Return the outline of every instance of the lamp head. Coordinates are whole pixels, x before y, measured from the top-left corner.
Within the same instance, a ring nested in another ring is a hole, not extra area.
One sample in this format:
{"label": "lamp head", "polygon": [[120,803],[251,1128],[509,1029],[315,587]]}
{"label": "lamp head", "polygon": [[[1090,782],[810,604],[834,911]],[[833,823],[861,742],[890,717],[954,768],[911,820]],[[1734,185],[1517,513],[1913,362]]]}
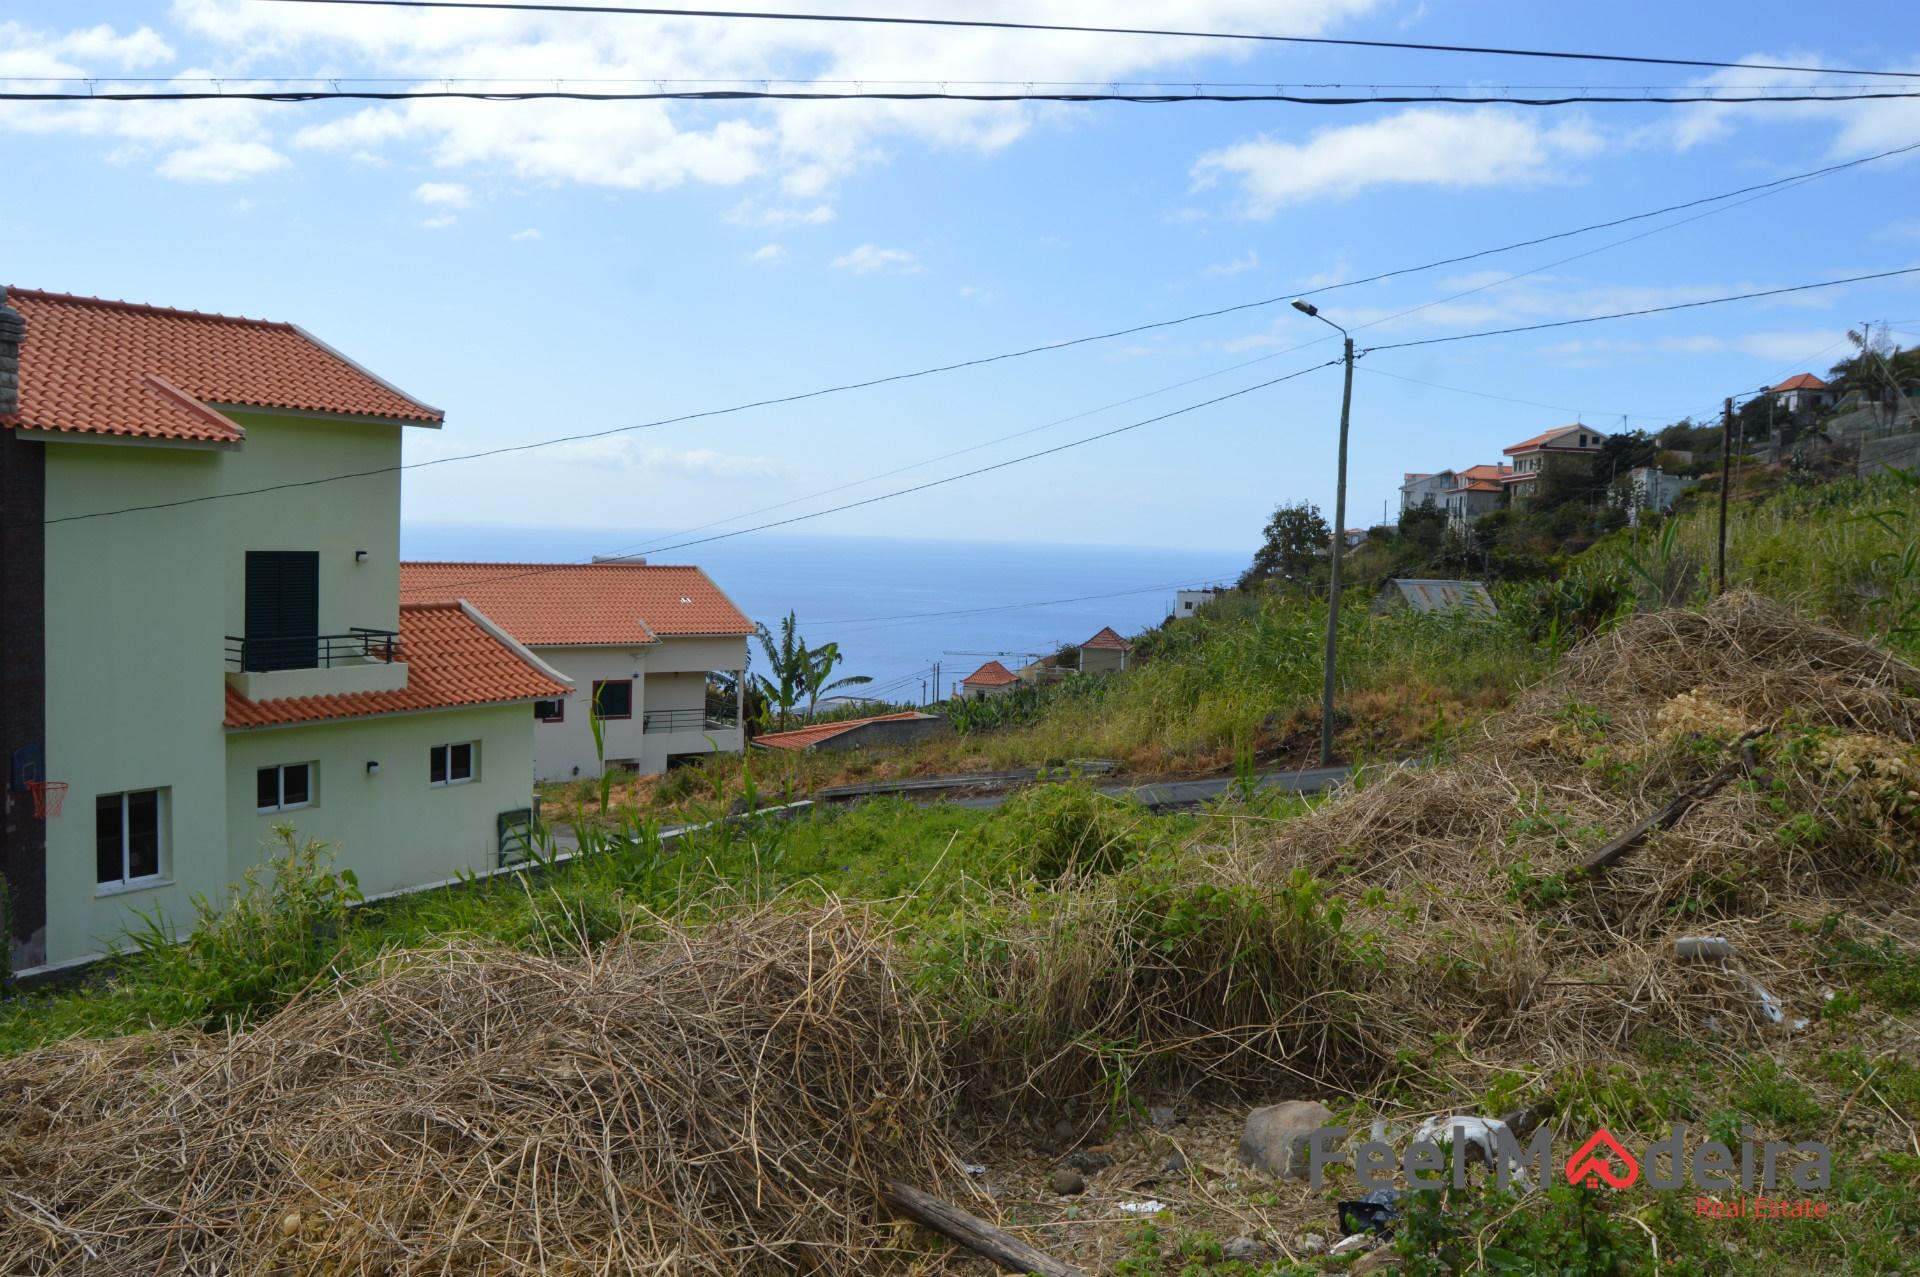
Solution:
{"label": "lamp head", "polygon": [[1318,316],[1317,307],[1303,300],[1296,299],[1291,303],[1293,308],[1309,316]]}

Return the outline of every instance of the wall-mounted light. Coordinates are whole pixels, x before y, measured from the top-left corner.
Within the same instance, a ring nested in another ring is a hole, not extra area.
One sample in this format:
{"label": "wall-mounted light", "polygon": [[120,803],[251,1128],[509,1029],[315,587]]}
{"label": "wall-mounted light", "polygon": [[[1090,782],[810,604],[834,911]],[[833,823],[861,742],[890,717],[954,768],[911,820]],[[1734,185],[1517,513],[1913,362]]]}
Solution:
{"label": "wall-mounted light", "polygon": [[380,762],[371,760],[366,763],[366,774],[369,776],[375,776],[380,773],[381,767]]}
{"label": "wall-mounted light", "polygon": [[369,552],[363,549],[355,551],[355,559],[356,563],[364,563],[368,561],[369,557]]}

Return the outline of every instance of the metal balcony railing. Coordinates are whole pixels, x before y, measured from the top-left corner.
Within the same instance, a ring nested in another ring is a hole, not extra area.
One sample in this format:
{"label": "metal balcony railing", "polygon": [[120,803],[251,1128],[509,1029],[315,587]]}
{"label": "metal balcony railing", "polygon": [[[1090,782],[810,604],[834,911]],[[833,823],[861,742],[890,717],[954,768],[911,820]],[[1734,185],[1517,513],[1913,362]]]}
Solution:
{"label": "metal balcony railing", "polygon": [[261,672],[290,669],[328,668],[339,664],[390,663],[398,659],[398,631],[353,626],[348,633],[264,638],[225,636],[226,660],[229,667],[239,672]]}
{"label": "metal balcony railing", "polygon": [[730,709],[726,711],[699,709],[676,709],[672,710],[646,711],[643,715],[643,733],[657,733],[714,730],[731,730],[739,726],[737,715]]}

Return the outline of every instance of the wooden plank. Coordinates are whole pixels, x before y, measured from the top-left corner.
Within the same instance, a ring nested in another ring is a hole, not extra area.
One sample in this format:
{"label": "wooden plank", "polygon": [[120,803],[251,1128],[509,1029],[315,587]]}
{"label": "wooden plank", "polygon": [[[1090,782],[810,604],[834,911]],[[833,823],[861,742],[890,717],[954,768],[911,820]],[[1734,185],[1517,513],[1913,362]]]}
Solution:
{"label": "wooden plank", "polygon": [[891,1181],[885,1186],[884,1199],[903,1215],[991,1260],[1001,1271],[1052,1277],[1085,1277],[1082,1271],[1039,1250],[953,1204],[940,1200],[900,1181]]}
{"label": "wooden plank", "polygon": [[1694,804],[1710,796],[1751,766],[1750,744],[1772,729],[1763,728],[1750,731],[1735,742],[1736,758],[1699,785],[1681,793],[1663,808],[1611,839],[1588,858],[1581,867],[1581,874],[1591,874],[1606,869],[1639,848],[1648,836],[1676,824]]}

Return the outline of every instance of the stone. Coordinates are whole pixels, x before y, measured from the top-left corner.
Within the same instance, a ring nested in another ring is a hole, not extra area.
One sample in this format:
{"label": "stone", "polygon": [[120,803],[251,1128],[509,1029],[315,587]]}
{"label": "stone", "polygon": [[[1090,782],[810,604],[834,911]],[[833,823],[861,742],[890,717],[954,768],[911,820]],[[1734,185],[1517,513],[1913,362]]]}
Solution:
{"label": "stone", "polygon": [[1096,1150],[1081,1150],[1070,1155],[1066,1160],[1067,1165],[1086,1174],[1091,1174],[1111,1166],[1114,1160],[1107,1152]]}
{"label": "stone", "polygon": [[1268,1252],[1268,1248],[1261,1241],[1244,1235],[1235,1237],[1224,1244],[1222,1248],[1223,1259],[1251,1262],[1256,1262],[1264,1258]]}
{"label": "stone", "polygon": [[1248,1116],[1239,1149],[1239,1161],[1278,1177],[1307,1178],[1309,1173],[1309,1140],[1316,1131],[1334,1123],[1334,1113],[1324,1105],[1311,1101],[1287,1101],[1253,1110]]}
{"label": "stone", "polygon": [[1171,1128],[1177,1121],[1175,1110],[1169,1106],[1154,1106],[1149,1109],[1148,1115],[1150,1124],[1154,1129],[1163,1131]]}
{"label": "stone", "polygon": [[1325,1236],[1316,1232],[1303,1234],[1297,1241],[1297,1247],[1303,1254],[1316,1255],[1324,1253],[1328,1247],[1328,1242]]}
{"label": "stone", "polygon": [[1170,1173],[1184,1172],[1189,1164],[1184,1154],[1180,1149],[1176,1148],[1167,1154],[1162,1164],[1163,1171]]}
{"label": "stone", "polygon": [[1075,1126],[1064,1118],[1057,1121],[1052,1128],[1051,1137],[1056,1147],[1070,1147],[1077,1142],[1076,1136],[1077,1132]]}
{"label": "stone", "polygon": [[1084,1193],[1087,1187],[1085,1178],[1079,1171],[1064,1166],[1054,1170],[1050,1177],[1050,1185],[1054,1192],[1062,1196],[1071,1196]]}
{"label": "stone", "polygon": [[1364,1255],[1347,1271],[1352,1275],[1361,1275],[1372,1273],[1380,1273],[1400,1269],[1402,1261],[1400,1256],[1391,1250],[1382,1248],[1371,1251]]}

